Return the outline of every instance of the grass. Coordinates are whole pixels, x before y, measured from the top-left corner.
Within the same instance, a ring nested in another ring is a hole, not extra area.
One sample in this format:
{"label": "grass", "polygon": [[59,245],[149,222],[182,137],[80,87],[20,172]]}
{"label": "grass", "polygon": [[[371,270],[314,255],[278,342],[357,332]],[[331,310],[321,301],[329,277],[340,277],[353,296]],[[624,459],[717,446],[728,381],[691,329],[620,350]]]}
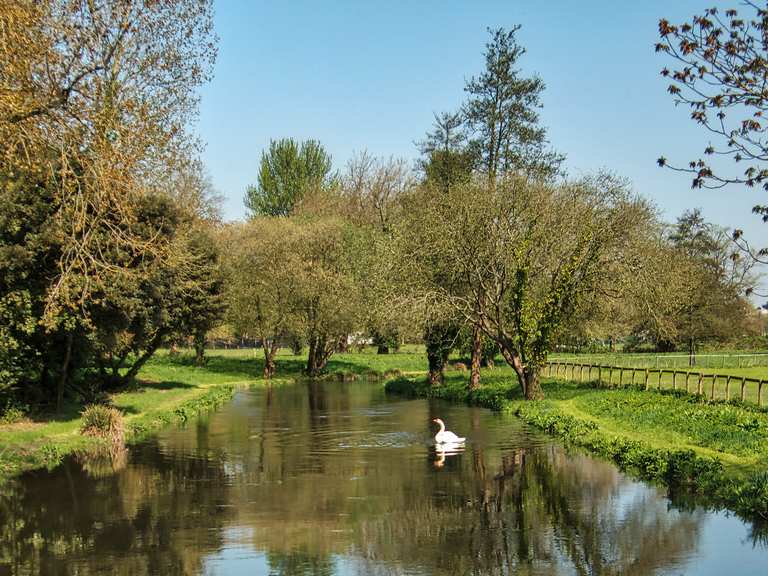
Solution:
{"label": "grass", "polygon": [[598,388],[593,385],[550,379],[544,379],[545,400],[533,402],[523,400],[517,382],[496,374],[484,377],[481,389],[467,393],[466,376],[454,374],[447,377],[444,386],[432,389],[423,378],[401,378],[389,381],[386,388],[390,392],[415,396],[438,397],[515,413],[526,421],[572,444],[584,447],[645,479],[662,483],[682,493],[698,493],[714,505],[726,506],[743,514],[768,519],[768,411],[749,404],[718,402],[706,402],[702,397],[671,391],[642,390],[638,388]]}

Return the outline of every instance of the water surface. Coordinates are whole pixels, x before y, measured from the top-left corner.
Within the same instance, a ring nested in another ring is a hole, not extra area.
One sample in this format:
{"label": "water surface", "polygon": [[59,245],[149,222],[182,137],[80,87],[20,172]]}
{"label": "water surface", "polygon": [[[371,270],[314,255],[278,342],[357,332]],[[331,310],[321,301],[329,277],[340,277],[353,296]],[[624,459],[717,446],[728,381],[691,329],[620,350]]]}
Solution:
{"label": "water surface", "polygon": [[[336,575],[519,574],[524,575],[633,574],[768,574],[768,549],[751,535],[750,527],[733,516],[693,507],[682,511],[671,504],[662,489],[631,480],[608,463],[562,448],[557,442],[513,418],[477,408],[387,397],[378,383],[307,383],[245,391],[215,412],[166,431],[118,456],[115,462],[69,458],[55,470],[29,473],[3,487],[0,497],[0,574],[211,574]],[[440,416],[455,433],[469,438],[465,449],[454,454],[437,452],[430,442],[434,429],[431,418]]]}

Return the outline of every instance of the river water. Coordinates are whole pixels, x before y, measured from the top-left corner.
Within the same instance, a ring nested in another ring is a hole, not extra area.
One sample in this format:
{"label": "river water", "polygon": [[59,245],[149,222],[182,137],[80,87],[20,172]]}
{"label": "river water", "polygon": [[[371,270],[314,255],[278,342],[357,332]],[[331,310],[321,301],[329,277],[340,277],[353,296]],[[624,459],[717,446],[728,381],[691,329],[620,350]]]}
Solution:
{"label": "river water", "polygon": [[[690,506],[684,510],[672,505],[660,488],[633,481],[606,462],[569,450],[514,418],[481,409],[424,400],[409,400],[386,396],[378,383],[305,383],[242,391],[219,410],[165,431],[109,460],[70,458],[54,470],[28,473],[0,488],[0,574],[72,574],[351,575],[505,574],[528,575],[629,574],[768,575],[768,548],[737,517]],[[468,437],[465,449],[455,454],[437,452],[431,444],[434,417],[442,417],[453,431]]]}

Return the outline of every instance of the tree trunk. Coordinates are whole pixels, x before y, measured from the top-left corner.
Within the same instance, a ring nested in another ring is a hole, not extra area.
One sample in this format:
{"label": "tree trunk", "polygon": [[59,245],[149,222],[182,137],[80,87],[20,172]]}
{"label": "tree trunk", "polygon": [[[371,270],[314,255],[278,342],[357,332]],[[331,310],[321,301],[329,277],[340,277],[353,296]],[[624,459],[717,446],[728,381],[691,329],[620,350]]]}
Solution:
{"label": "tree trunk", "polygon": [[539,367],[524,365],[521,358],[514,352],[502,346],[501,351],[502,355],[507,362],[515,371],[525,399],[530,400],[542,399],[544,397],[539,378]]}
{"label": "tree trunk", "polygon": [[195,359],[195,366],[203,366],[205,362],[205,356],[206,334],[203,332],[199,332],[194,335]]}
{"label": "tree trunk", "polygon": [[161,345],[163,336],[158,334],[153,340],[150,345],[145,351],[134,363],[125,375],[121,379],[121,383],[124,385],[133,380],[145,363],[151,358],[154,353]]}
{"label": "tree trunk", "polygon": [[693,367],[694,366],[696,365],[695,348],[695,342],[693,337],[689,337],[689,366]]}
{"label": "tree trunk", "polygon": [[430,386],[434,387],[439,386],[443,383],[444,375],[444,371],[438,368],[439,369],[429,369],[429,380]]}
{"label": "tree trunk", "polygon": [[72,332],[68,332],[66,337],[65,352],[64,361],[63,359],[61,374],[58,382],[57,391],[56,409],[58,413],[62,412],[64,392],[67,382],[69,374],[69,370],[73,341],[73,336]]}
{"label": "tree trunk", "polygon": [[316,372],[316,359],[317,347],[316,343],[317,337],[313,336],[309,338],[308,345],[308,354],[307,363],[305,371],[309,376],[314,376]]}
{"label": "tree trunk", "polygon": [[324,336],[311,336],[308,343],[309,351],[306,369],[307,376],[316,377],[324,369],[333,350],[333,343],[328,341],[328,338]]}
{"label": "tree trunk", "polygon": [[266,339],[262,339],[262,346],[263,348],[265,361],[263,373],[265,379],[269,380],[275,374],[276,370],[275,356],[279,348],[277,340],[273,340],[268,344]]}
{"label": "tree trunk", "polygon": [[536,366],[526,366],[523,373],[525,381],[525,398],[528,400],[539,400],[545,398],[541,386],[539,368]]}
{"label": "tree trunk", "polygon": [[469,383],[469,391],[479,389],[480,383],[480,368],[482,357],[482,333],[478,325],[474,324],[472,328],[472,339],[471,362],[471,373]]}
{"label": "tree trunk", "polygon": [[429,381],[431,386],[438,386],[442,384],[444,380],[444,375],[445,361],[441,352],[428,349],[427,350],[427,354],[429,369]]}
{"label": "tree trunk", "polygon": [[303,351],[303,344],[300,338],[293,336],[291,339],[290,344],[293,355],[300,356]]}
{"label": "tree trunk", "polygon": [[389,347],[385,344],[379,344],[377,347],[377,354],[389,354]]}

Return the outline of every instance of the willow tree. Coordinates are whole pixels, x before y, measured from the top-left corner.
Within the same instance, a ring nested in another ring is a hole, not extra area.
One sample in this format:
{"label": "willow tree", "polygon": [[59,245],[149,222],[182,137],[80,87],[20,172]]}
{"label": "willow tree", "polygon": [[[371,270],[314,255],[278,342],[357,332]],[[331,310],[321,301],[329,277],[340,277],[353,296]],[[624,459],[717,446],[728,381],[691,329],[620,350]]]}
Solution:
{"label": "willow tree", "polygon": [[497,343],[506,362],[514,369],[525,397],[532,400],[542,396],[539,374],[553,343],[570,318],[599,294],[615,264],[624,260],[633,231],[651,218],[651,209],[614,179],[606,177],[559,185],[547,184],[514,177],[499,180],[492,186],[484,177],[447,193],[428,187],[421,188],[408,199],[396,245],[403,272],[412,279],[412,297],[416,300],[450,307],[469,323],[478,325],[486,335]]}

